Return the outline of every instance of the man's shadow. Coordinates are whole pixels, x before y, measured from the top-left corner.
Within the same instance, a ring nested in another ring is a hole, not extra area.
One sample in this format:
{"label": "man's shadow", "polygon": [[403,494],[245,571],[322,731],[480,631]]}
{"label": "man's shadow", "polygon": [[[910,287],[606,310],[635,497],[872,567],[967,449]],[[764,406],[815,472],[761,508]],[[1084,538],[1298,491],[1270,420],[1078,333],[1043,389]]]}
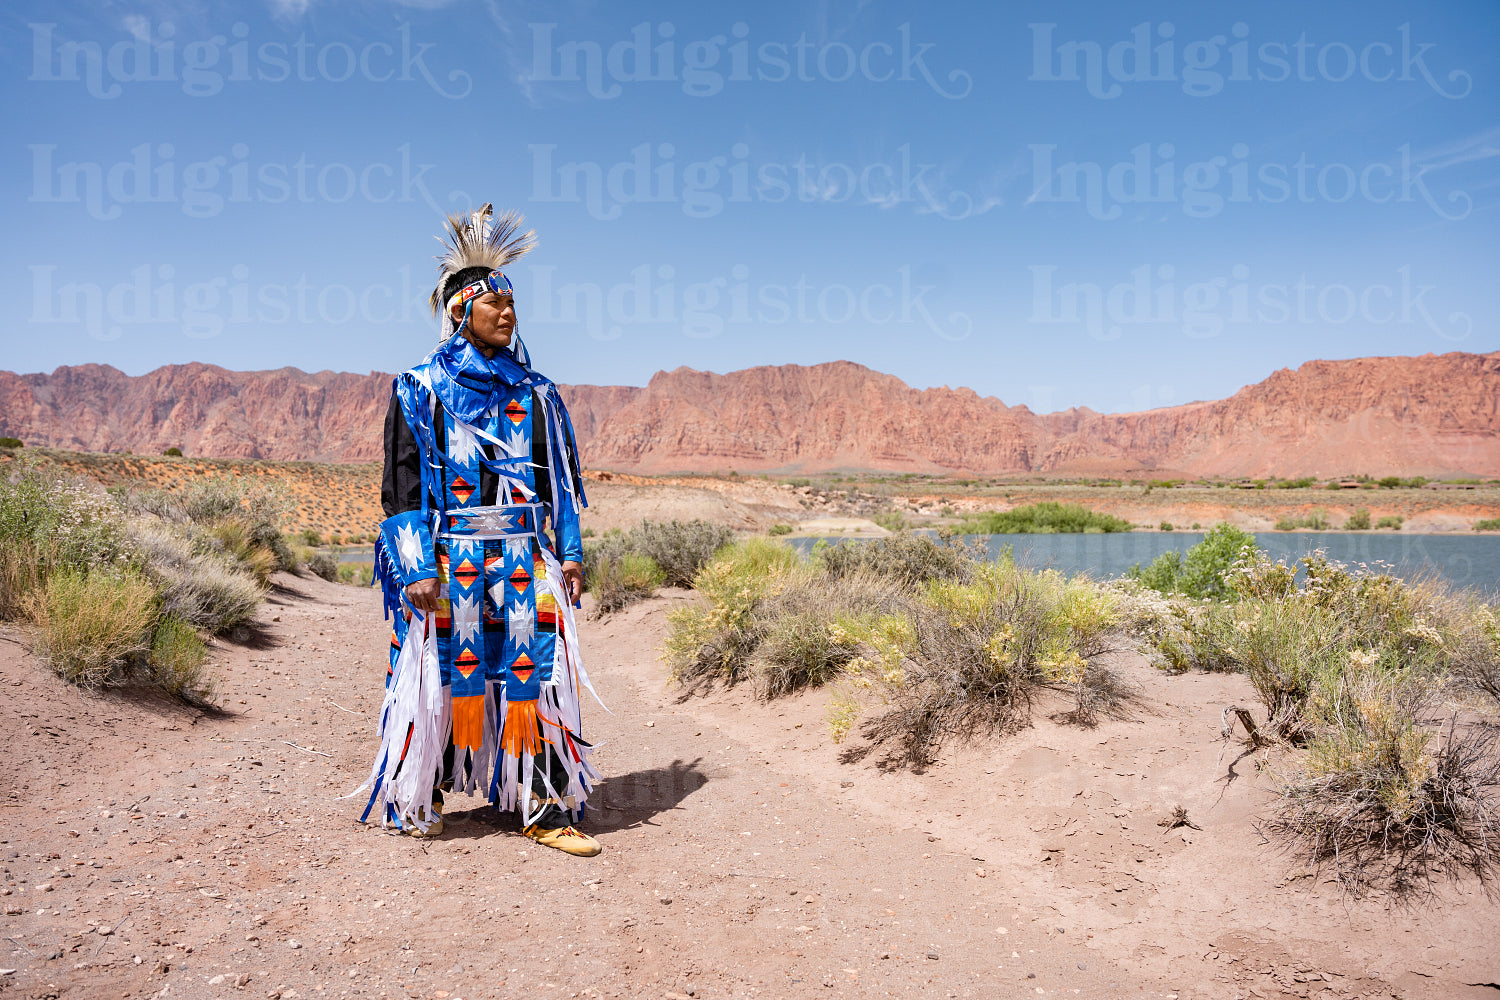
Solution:
{"label": "man's shadow", "polygon": [[[686,798],[707,783],[709,777],[700,767],[702,757],[690,762],[675,760],[668,766],[603,777],[591,790],[586,810],[579,825],[583,832],[591,834],[609,833],[652,825],[655,817],[678,806]],[[478,838],[494,832],[519,829],[519,816],[513,811],[502,814],[479,800],[460,795],[448,795],[449,811],[445,811],[445,830],[439,840]],[[472,808],[457,808],[471,802],[475,803]]]}

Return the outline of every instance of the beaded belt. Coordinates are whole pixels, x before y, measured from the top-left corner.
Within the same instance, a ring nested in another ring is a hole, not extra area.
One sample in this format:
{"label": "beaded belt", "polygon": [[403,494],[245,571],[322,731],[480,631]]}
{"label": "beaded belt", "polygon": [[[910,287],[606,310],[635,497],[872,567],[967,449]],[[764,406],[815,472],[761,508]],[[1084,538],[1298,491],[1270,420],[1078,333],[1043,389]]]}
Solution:
{"label": "beaded belt", "polygon": [[444,529],[438,534],[445,538],[465,538],[479,540],[521,537],[537,534],[546,520],[548,505],[542,503],[471,507],[448,511],[443,517]]}

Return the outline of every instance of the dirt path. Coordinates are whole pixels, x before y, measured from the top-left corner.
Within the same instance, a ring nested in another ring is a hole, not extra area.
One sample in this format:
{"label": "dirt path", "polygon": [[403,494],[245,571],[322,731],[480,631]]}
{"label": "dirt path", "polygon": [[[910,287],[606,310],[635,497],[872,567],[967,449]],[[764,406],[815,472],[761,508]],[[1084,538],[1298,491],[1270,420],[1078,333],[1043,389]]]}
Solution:
{"label": "dirt path", "polygon": [[[1048,721],[988,749],[959,751],[925,774],[881,772],[874,759],[843,765],[827,734],[821,693],[761,706],[743,688],[680,703],[655,656],[668,608],[693,596],[673,593],[584,629],[591,673],[613,716],[596,708],[584,718],[606,776],[587,824],[607,849],[591,862],[535,847],[474,799],[450,798],[449,832],[433,843],[389,835],[354,822],[363,803],[336,798],[359,784],[368,766],[385,656],[375,592],[285,577],[252,641],[218,650],[230,715],[214,718],[137,696],[86,696],[52,679],[10,635],[1,637],[0,854],[4,861],[0,997],[414,997],[461,1000],[501,997],[1204,997],[1493,997],[1500,978],[1500,908],[1467,885],[1418,910],[1387,909],[1380,900],[1348,905],[1332,887],[1298,876],[1253,830],[1266,793],[1247,761],[1229,782],[1216,738],[1220,708],[1249,694],[1239,677],[1160,677],[1131,659],[1121,666],[1140,686],[1143,707],[1134,720],[1082,731]],[[1179,803],[1202,830],[1156,825]]]}

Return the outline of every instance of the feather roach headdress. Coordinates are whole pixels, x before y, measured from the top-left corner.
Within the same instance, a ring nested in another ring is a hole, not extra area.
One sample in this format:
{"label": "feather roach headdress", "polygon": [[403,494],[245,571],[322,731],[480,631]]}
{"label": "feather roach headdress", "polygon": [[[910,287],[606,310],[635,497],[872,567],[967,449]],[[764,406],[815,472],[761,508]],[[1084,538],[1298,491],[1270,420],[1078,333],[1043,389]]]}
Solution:
{"label": "feather roach headdress", "polygon": [[524,217],[512,211],[492,220],[493,206],[487,202],[481,209],[467,214],[449,214],[446,223],[446,235],[438,237],[447,251],[439,258],[439,280],[430,297],[430,305],[434,313],[442,316],[444,340],[460,327],[472,299],[487,292],[513,294],[512,286],[501,269],[532,250],[536,244],[534,230],[517,234]]}

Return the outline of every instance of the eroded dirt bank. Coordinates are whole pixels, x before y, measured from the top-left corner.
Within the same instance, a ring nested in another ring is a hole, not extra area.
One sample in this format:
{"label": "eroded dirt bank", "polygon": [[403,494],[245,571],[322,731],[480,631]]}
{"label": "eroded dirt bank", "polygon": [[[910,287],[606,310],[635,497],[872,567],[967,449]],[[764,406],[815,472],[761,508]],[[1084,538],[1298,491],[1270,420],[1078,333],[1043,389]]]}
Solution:
{"label": "eroded dirt bank", "polygon": [[[1247,760],[1233,770],[1217,739],[1221,709],[1250,695],[1238,676],[1161,677],[1130,656],[1119,667],[1141,687],[1136,718],[1080,731],[1038,715],[1034,728],[985,748],[960,749],[925,774],[881,771],[877,753],[847,764],[827,736],[821,692],[762,706],[743,688],[682,702],[655,658],[668,608],[693,596],[674,592],[584,629],[594,682],[612,711],[585,715],[605,776],[587,825],[607,847],[601,859],[580,861],[532,845],[475,799],[451,798],[448,833],[429,843],[389,835],[355,822],[362,802],[337,798],[361,783],[373,745],[385,646],[375,592],[283,576],[255,634],[217,649],[228,713],[214,717],[129,694],[84,695],[51,678],[11,632],[1,635],[0,856],[4,862],[0,997],[206,997],[695,997],[1492,997],[1500,980],[1500,908],[1468,883],[1415,910],[1348,900],[1293,867],[1254,831],[1267,786]],[[1157,825],[1178,804],[1201,830]]]}

